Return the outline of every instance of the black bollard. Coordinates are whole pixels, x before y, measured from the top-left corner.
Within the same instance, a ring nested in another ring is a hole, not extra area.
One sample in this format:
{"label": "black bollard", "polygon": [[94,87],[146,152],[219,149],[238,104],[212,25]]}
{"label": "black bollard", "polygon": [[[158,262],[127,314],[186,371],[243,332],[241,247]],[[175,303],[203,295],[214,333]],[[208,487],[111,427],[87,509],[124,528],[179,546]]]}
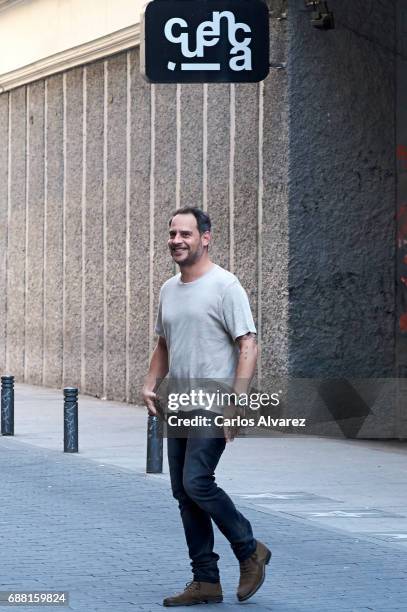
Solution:
{"label": "black bollard", "polygon": [[158,473],[162,473],[163,463],[163,444],[162,425],[162,421],[159,416],[149,415],[148,418],[147,441],[147,453],[146,472],[151,474]]}
{"label": "black bollard", "polygon": [[68,387],[63,389],[64,395],[64,452],[73,453],[78,451],[78,389],[73,387]]}
{"label": "black bollard", "polygon": [[5,436],[14,436],[14,376],[1,376],[1,433]]}

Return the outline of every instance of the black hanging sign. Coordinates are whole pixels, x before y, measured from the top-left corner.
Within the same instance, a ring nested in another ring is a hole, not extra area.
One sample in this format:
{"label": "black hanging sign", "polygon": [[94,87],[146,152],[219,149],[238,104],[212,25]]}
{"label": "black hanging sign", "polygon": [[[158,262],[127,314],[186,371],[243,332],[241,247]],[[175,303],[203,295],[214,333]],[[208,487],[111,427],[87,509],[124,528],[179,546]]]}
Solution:
{"label": "black hanging sign", "polygon": [[269,73],[269,15],[267,5],[261,0],[153,0],[147,4],[142,19],[141,50],[141,71],[149,82],[166,83],[254,82],[262,81]]}

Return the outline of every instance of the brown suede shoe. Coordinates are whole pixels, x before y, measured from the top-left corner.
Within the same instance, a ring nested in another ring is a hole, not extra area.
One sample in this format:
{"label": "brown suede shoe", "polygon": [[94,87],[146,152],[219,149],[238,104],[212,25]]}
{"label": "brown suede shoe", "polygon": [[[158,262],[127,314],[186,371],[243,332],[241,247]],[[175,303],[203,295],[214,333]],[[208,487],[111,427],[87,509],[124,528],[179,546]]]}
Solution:
{"label": "brown suede shoe", "polygon": [[186,589],[181,593],[175,595],[164,599],[163,605],[167,607],[186,606],[204,603],[219,603],[223,601],[223,597],[221,585],[220,583],[213,583],[194,581],[194,580],[186,584]]}
{"label": "brown suede shoe", "polygon": [[264,544],[257,540],[257,544],[255,552],[247,559],[241,562],[240,563],[240,577],[237,595],[239,601],[245,601],[255,594],[262,585],[265,578],[265,566],[269,563],[271,556],[271,552]]}

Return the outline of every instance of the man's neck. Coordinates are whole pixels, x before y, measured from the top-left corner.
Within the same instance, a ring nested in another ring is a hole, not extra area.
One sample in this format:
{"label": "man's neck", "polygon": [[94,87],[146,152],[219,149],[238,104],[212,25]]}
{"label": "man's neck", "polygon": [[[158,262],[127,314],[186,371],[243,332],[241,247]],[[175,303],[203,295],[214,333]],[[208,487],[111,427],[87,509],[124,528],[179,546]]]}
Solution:
{"label": "man's neck", "polygon": [[199,261],[190,266],[186,266],[180,267],[181,274],[181,278],[182,282],[186,283],[191,282],[196,280],[202,276],[207,272],[214,266],[213,262],[207,257],[199,259]]}

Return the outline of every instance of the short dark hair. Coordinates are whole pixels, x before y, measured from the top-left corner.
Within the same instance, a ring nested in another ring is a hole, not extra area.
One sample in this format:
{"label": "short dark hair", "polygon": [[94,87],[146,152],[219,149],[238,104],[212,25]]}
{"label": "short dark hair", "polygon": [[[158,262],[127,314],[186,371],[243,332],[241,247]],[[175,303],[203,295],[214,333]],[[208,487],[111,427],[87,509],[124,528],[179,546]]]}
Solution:
{"label": "short dark hair", "polygon": [[183,214],[192,214],[196,220],[199,233],[202,234],[207,231],[211,231],[211,221],[209,215],[201,209],[197,207],[191,207],[187,206],[176,210],[171,216],[169,222],[169,227],[173,219],[176,215]]}

